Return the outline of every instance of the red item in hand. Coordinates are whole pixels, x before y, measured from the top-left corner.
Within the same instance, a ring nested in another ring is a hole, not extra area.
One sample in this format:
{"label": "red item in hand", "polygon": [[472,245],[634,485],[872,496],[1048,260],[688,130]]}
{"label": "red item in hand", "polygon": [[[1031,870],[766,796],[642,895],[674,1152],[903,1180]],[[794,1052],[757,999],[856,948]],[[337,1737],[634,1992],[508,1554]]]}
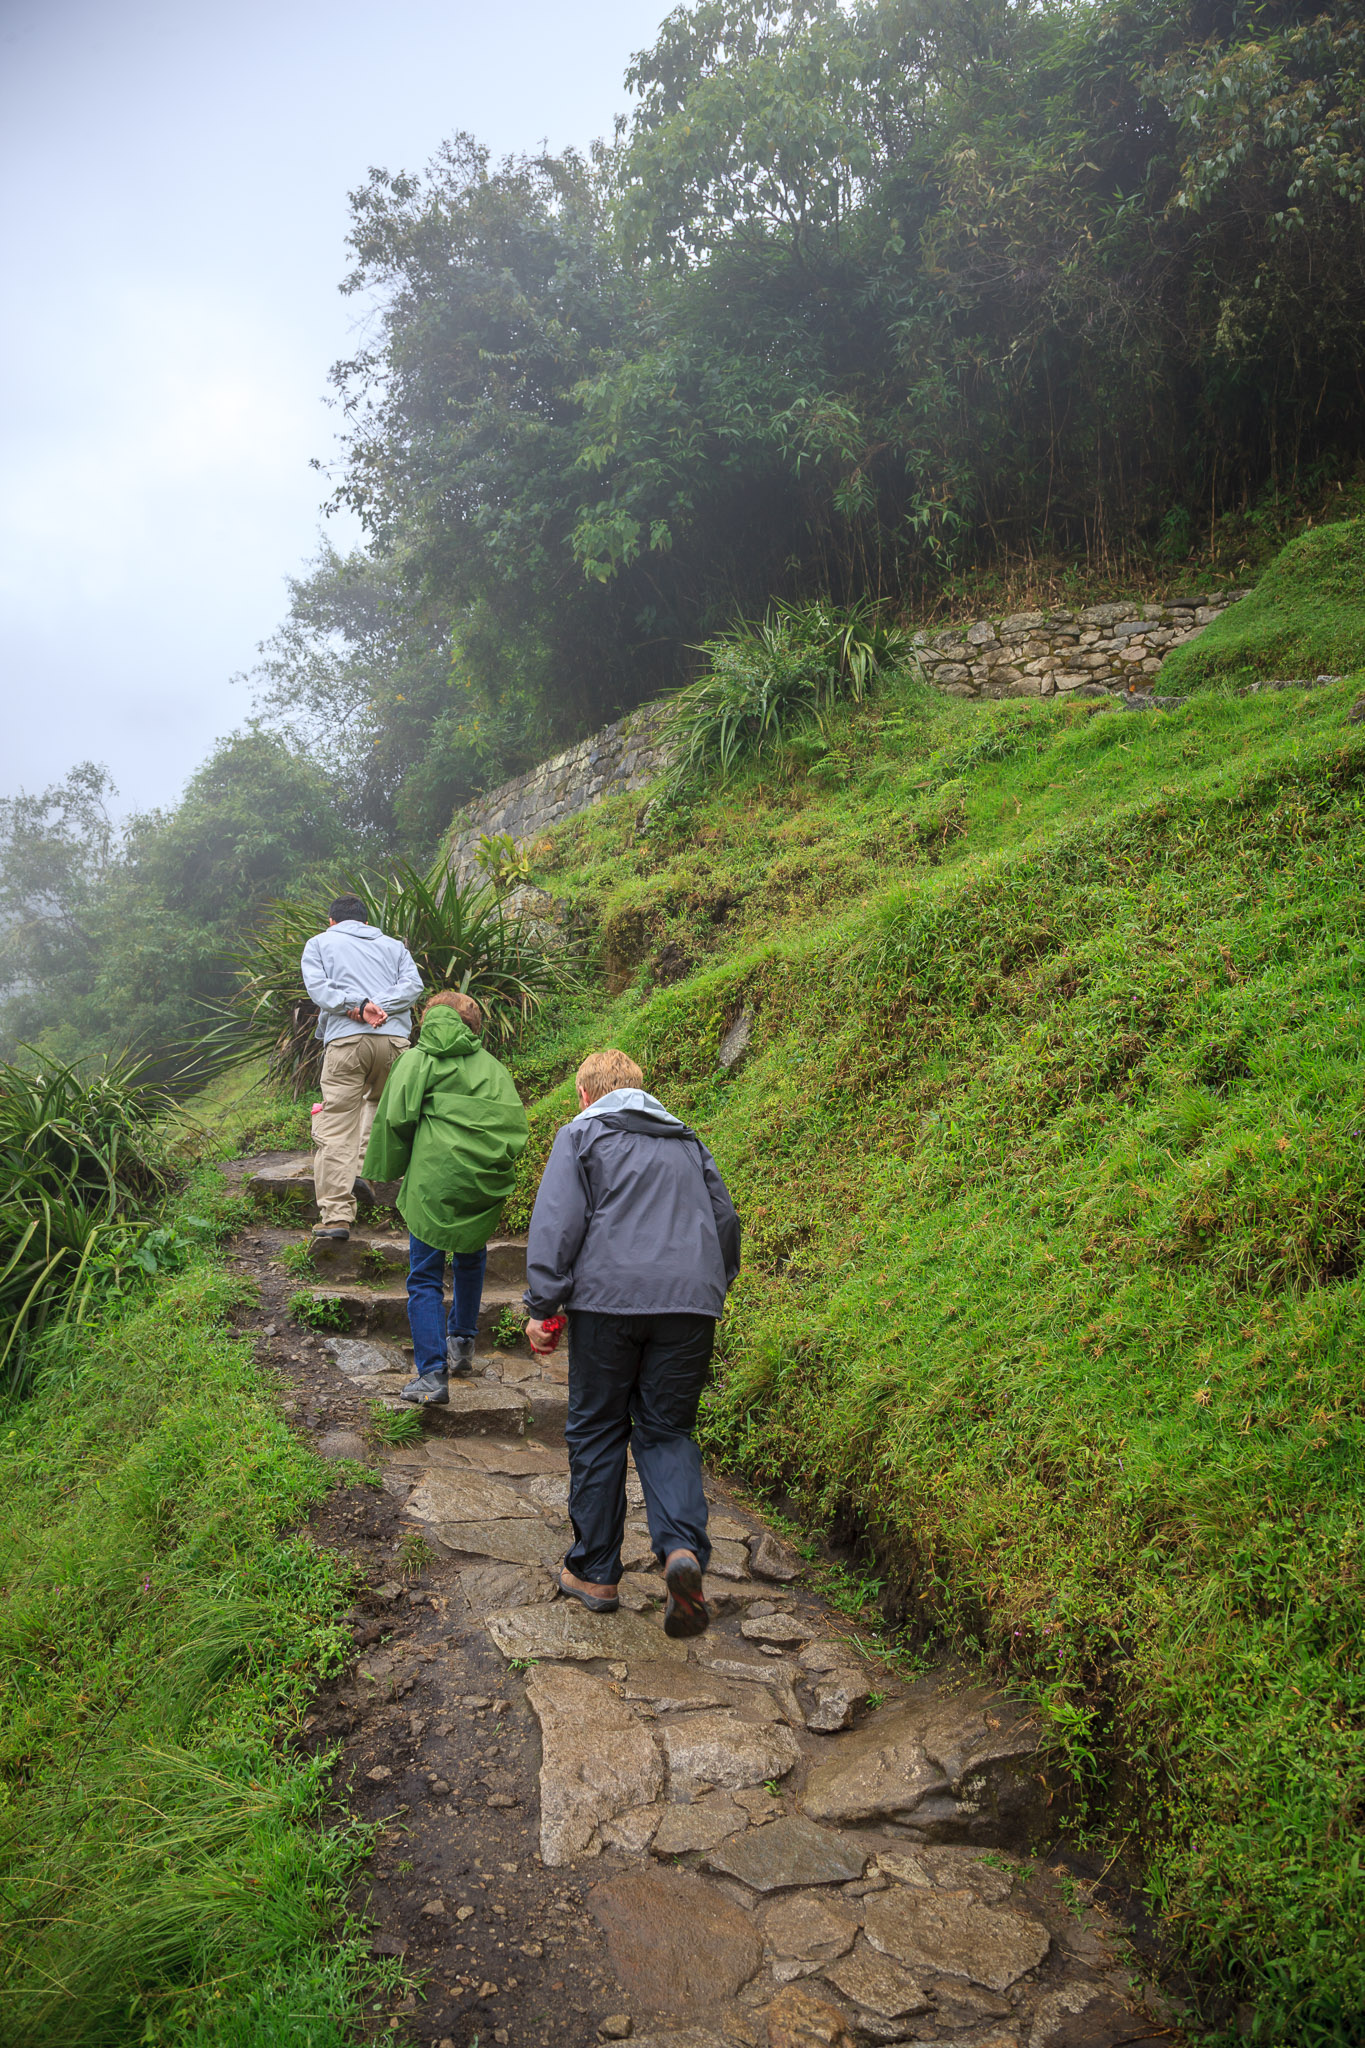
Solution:
{"label": "red item in hand", "polygon": [[559,1316],[544,1319],[541,1326],[543,1335],[548,1338],[549,1342],[532,1348],[548,1352],[553,1351],[557,1346],[561,1334],[566,1326],[566,1318]]}

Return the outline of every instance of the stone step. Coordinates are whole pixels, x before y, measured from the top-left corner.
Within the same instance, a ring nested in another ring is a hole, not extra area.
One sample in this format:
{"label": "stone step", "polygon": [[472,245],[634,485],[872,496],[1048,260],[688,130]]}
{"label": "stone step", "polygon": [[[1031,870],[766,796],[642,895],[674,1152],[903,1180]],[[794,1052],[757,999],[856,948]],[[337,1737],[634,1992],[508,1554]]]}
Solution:
{"label": "stone step", "polygon": [[[317,1209],[312,1156],[311,1152],[279,1156],[263,1164],[246,1178],[245,1187],[260,1200],[301,1212],[306,1220],[316,1218]],[[379,1182],[373,1184],[376,1201],[373,1205],[364,1196],[358,1197],[361,1214],[392,1210],[397,1199],[400,1182]]]}
{"label": "stone step", "polygon": [[401,1388],[413,1378],[412,1358],[395,1345],[332,1337],[323,1347],[355,1392],[379,1402],[388,1409],[419,1413],[426,1434],[437,1435],[478,1433],[521,1436],[531,1412],[531,1402],[525,1391],[479,1376],[469,1380],[450,1379],[448,1405],[415,1407],[401,1400]]}
{"label": "stone step", "polygon": [[[320,1239],[310,1245],[313,1263],[327,1279],[349,1279],[406,1278],[409,1261],[409,1238],[389,1233],[370,1233],[354,1229],[346,1243]],[[489,1244],[485,1286],[522,1290],[526,1283],[526,1248],[525,1239],[495,1238]]]}
{"label": "stone step", "polygon": [[[348,1318],[347,1327],[353,1335],[406,1337],[409,1332],[406,1288],[372,1288],[348,1284],[316,1286],[307,1290],[315,1300],[340,1304]],[[478,1326],[480,1337],[490,1337],[504,1309],[522,1312],[521,1288],[504,1286],[485,1287],[481,1302]]]}

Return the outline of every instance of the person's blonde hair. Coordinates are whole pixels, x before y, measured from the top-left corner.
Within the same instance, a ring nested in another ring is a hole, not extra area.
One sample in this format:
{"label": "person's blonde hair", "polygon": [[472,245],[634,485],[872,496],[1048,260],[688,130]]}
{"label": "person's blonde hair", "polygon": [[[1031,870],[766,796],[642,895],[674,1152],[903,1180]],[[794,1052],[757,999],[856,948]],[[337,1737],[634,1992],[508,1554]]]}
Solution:
{"label": "person's blonde hair", "polygon": [[476,1001],[465,993],[454,990],[441,990],[431,996],[424,1007],[423,1016],[433,1007],[450,1007],[454,1009],[472,1032],[481,1036],[484,1026],[484,1018],[480,1007]]}
{"label": "person's blonde hair", "polygon": [[643,1071],[623,1052],[617,1049],[607,1049],[590,1055],[577,1070],[576,1084],[586,1095],[590,1103],[619,1088],[641,1088],[643,1084]]}

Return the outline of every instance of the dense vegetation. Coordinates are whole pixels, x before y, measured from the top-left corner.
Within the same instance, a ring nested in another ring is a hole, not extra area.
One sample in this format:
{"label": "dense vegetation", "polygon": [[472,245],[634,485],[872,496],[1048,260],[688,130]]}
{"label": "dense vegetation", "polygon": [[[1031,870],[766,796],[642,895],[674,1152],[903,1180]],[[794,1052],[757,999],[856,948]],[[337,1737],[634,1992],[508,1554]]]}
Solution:
{"label": "dense vegetation", "polygon": [[[1215,686],[1169,716],[1074,704],[963,707],[896,680],[731,782],[654,806],[624,798],[559,830],[536,878],[596,920],[600,991],[522,1049],[518,1071],[536,1102],[516,1219],[521,1221],[587,1046],[619,1042],[714,1148],[746,1221],[746,1265],[724,1329],[724,1365],[706,1410],[709,1447],[806,1524],[849,1540],[906,1650],[974,1648],[1044,1703],[1080,1786],[1080,1821],[1142,1874],[1170,1934],[1218,1992],[1251,2002],[1264,2043],[1346,2043],[1365,2005],[1358,1819],[1365,1793],[1365,1455],[1357,1370],[1364,1336],[1365,728],[1349,719],[1365,673],[1351,681],[1237,698]],[[1348,538],[1339,532],[1281,565],[1281,631],[1309,637]],[[733,1074],[716,1065],[721,1034],[743,1012],[754,1021],[751,1051]]]}
{"label": "dense vegetation", "polygon": [[1129,587],[1258,565],[1279,532],[1353,475],[1365,416],[1365,32],[1350,11],[1277,0],[1080,0],[1042,10],[1014,0],[703,0],[672,13],[628,74],[634,110],[611,145],[496,164],[472,137],[456,136],[422,175],[377,170],[353,197],[352,267],[343,287],[370,305],[369,344],[334,372],[344,422],[333,487],[366,521],[367,549],[346,559],[329,549],[292,586],[289,614],[255,671],[257,722],[222,744],[175,808],[110,832],[101,771],[89,766],[0,814],[0,1052],[39,1036],[65,1058],[135,1044],[159,1057],[183,1035],[186,1011],[230,989],[230,953],[270,897],[334,880],[337,863],[432,857],[454,804],[697,668],[696,645],[781,599],[961,606],[1001,579],[1045,584],[1068,565]]}

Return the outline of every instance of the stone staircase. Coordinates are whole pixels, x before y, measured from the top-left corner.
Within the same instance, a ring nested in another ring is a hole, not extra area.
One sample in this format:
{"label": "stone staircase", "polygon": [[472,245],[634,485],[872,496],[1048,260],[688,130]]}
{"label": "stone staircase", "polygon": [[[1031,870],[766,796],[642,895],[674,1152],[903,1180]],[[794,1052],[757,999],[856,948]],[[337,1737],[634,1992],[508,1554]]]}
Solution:
{"label": "stone staircase", "polygon": [[[430,1629],[358,1661],[354,1696],[413,1697],[412,1738],[445,1770],[441,1717],[491,1705],[453,1672],[463,1656],[502,1664],[504,1695],[539,1725],[533,1760],[537,1870],[583,1877],[585,1907],[631,2008],[598,2030],[642,2048],[869,2048],[880,2042],[942,2041],[973,2048],[1157,2048],[1149,2017],[1136,2004],[1117,1933],[1092,1914],[1080,1925],[1055,1875],[1028,1853],[1052,1832],[1053,1779],[1035,1715],[964,1674],[908,1679],[887,1668],[805,1582],[803,1565],[747,1505],[725,1500],[709,1477],[711,1557],[705,1583],[714,1625],[693,1642],[668,1638],[661,1627],[666,1594],[635,1469],[629,1467],[619,1612],[598,1616],[556,1596],[555,1574],[569,1544],[564,1351],[540,1362],[523,1342],[492,1345],[491,1327],[524,1287],[525,1243],[509,1236],[492,1243],[475,1377],[451,1383],[449,1408],[420,1408],[421,1438],[375,1449],[386,1494],[431,1551],[442,1589]],[[342,1304],[350,1327],[322,1341],[343,1392],[394,1409],[412,1368],[402,1284],[407,1245],[386,1202],[341,1246],[315,1246],[316,1298]],[[399,1762],[399,1737],[390,1730],[361,1815],[378,1823],[397,1814],[433,1870],[519,1810],[520,1792],[500,1778],[470,1778],[487,1789],[475,1838],[435,1800],[451,1782]],[[298,1227],[314,1204],[309,1159],[290,1155],[253,1163],[246,1185]],[[431,1967],[457,1981],[460,1951],[441,1949],[447,1909],[441,1895],[427,1904]],[[538,1941],[523,1946],[500,1995],[543,1954]],[[268,1259],[296,1236],[270,1230]]]}

